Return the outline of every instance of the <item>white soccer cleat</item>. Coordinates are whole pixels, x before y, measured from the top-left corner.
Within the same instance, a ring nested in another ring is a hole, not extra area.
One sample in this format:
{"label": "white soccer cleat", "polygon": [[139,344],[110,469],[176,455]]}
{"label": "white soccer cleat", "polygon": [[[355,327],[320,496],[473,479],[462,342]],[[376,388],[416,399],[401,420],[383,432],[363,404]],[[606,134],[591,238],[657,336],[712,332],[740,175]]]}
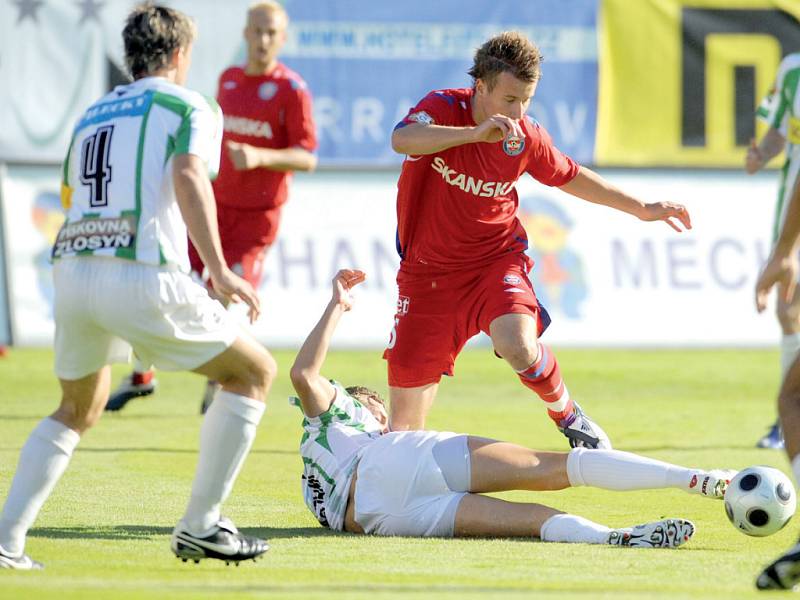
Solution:
{"label": "white soccer cleat", "polygon": [[574,413],[559,424],[559,429],[568,439],[571,448],[575,448],[579,447],[593,449],[612,449],[611,443],[607,435],[602,428],[585,414],[577,403],[574,401]]}
{"label": "white soccer cleat", "polygon": [[695,531],[695,526],[691,521],[683,519],[667,519],[635,526],[631,528],[624,528],[611,531],[606,544],[618,546],[646,548],[676,548],[690,540]]}
{"label": "white soccer cleat", "polygon": [[0,547],[0,569],[31,570],[40,570],[44,568],[43,564],[30,558],[27,554],[23,554],[18,557],[14,557],[8,554]]}
{"label": "white soccer cleat", "polygon": [[697,472],[690,481],[686,491],[690,493],[699,495],[710,498],[722,500],[729,484],[738,471],[731,469],[716,469],[705,472]]}

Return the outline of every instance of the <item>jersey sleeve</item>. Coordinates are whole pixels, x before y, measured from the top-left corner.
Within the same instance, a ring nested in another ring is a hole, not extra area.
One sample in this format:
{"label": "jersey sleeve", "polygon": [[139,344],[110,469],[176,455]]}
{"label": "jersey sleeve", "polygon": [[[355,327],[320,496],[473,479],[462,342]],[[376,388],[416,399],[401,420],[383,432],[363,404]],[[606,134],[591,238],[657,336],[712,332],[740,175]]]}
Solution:
{"label": "jersey sleeve", "polygon": [[776,82],[768,94],[761,102],[756,111],[756,117],[767,124],[768,126],[777,130],[786,138],[788,130],[788,120],[790,111],[789,98],[787,98],[785,80],[788,69],[787,59],[784,59],[779,67]]}
{"label": "jersey sleeve", "polygon": [[395,130],[413,123],[449,125],[449,115],[452,114],[452,106],[455,101],[453,97],[447,95],[441,92],[435,91],[430,93],[417,103],[399,123],[395,126]]}
{"label": "jersey sleeve", "polygon": [[526,168],[526,172],[539,182],[549,186],[559,187],[571,181],[578,173],[580,166],[571,158],[562,152],[554,145],[548,132],[538,123],[534,121],[529,121],[528,133],[533,145]]}
{"label": "jersey sleeve", "polygon": [[310,152],[314,152],[318,145],[312,107],[312,97],[305,83],[301,80],[290,79],[290,83],[292,94],[289,95],[289,101],[285,109],[285,120],[288,136],[288,147],[300,147]]}
{"label": "jersey sleeve", "polygon": [[192,154],[197,156],[205,162],[208,168],[210,179],[216,178],[219,170],[221,145],[223,130],[223,118],[222,111],[215,99],[203,97],[200,101],[194,103],[191,110],[184,116],[175,138],[175,154]]}

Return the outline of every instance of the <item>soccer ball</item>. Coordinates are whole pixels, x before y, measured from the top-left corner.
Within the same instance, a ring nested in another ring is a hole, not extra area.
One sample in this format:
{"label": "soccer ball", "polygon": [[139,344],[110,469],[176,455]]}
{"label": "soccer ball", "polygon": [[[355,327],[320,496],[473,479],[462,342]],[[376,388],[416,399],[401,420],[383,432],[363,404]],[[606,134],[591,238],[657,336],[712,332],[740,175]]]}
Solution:
{"label": "soccer ball", "polygon": [[731,481],[725,493],[724,500],[725,510],[728,518],[738,530],[747,535],[760,537],[772,535],[784,527],[795,513],[797,499],[793,484],[785,474],[777,469],[764,466],[753,466],[740,471]]}

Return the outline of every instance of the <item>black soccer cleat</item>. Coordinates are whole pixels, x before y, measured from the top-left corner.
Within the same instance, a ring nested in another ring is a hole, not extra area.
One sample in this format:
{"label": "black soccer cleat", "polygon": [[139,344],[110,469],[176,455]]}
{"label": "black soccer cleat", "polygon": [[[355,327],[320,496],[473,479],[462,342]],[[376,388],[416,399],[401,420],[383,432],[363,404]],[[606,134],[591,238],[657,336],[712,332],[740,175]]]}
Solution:
{"label": "black soccer cleat", "polygon": [[8,554],[0,548],[0,569],[31,570],[40,570],[44,568],[43,564],[31,559],[27,554],[23,554],[18,557],[14,557]]}
{"label": "black soccer cleat", "polygon": [[607,435],[600,426],[587,416],[576,402],[573,402],[574,412],[568,417],[559,423],[558,428],[567,438],[571,448],[608,449],[613,448]]}
{"label": "black soccer cleat", "polygon": [[798,543],[764,569],[758,577],[756,581],[756,587],[761,590],[768,590],[772,589],[781,590],[792,590],[800,581],[800,541]]}
{"label": "black soccer cleat", "polygon": [[150,395],[154,393],[157,381],[154,379],[147,383],[135,384],[133,381],[135,375],[131,374],[123,379],[118,386],[110,396],[105,408],[106,411],[119,411],[123,409],[129,401],[135,398]]}
{"label": "black soccer cleat", "polygon": [[176,556],[184,561],[192,560],[196,563],[203,559],[210,558],[225,561],[227,565],[232,562],[236,564],[244,560],[255,560],[269,549],[269,545],[265,540],[240,534],[235,526],[229,519],[222,517],[206,536],[199,537],[188,532],[183,521],[179,522],[172,534],[171,547]]}

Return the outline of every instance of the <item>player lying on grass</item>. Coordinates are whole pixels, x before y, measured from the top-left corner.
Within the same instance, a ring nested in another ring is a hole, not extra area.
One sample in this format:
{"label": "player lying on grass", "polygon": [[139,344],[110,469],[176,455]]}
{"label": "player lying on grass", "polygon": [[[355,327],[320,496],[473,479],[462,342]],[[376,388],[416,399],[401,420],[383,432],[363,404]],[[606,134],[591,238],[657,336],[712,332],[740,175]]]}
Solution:
{"label": "player lying on grass", "polygon": [[305,416],[301,452],[304,465],[303,486],[305,501],[322,525],[335,530],[379,535],[536,537],[553,542],[574,542],[640,547],[676,547],[687,541],[696,530],[690,520],[674,518],[616,530],[540,504],[509,502],[481,494],[512,490],[545,491],[585,485],[621,491],[672,487],[710,498],[722,498],[733,471],[689,469],[620,451],[577,448],[568,453],[540,452],[509,443],[474,436],[428,431],[391,432],[384,403],[376,393],[363,387],[346,388],[319,375],[339,318],[352,307],[351,288],[366,279],[361,271],[343,270],[335,276],[331,301],[300,350],[290,374]]}

